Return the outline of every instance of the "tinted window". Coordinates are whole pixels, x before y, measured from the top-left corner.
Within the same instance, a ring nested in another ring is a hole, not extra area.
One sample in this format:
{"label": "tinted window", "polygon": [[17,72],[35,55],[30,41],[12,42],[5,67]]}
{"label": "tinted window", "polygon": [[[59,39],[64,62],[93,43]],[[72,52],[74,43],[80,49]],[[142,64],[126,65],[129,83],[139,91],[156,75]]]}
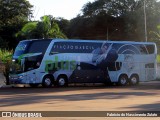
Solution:
{"label": "tinted window", "polygon": [[128,44],[118,43],[114,43],[113,47],[117,50],[118,54],[148,54],[147,48],[146,45],[142,44]]}
{"label": "tinted window", "polygon": [[137,45],[133,44],[120,44],[116,43],[112,46],[117,50],[118,54],[141,54],[141,52]]}
{"label": "tinted window", "polygon": [[147,49],[145,45],[137,45],[137,46],[140,50],[141,54],[148,54],[148,53]]}
{"label": "tinted window", "polygon": [[19,43],[15,50],[14,55],[15,56],[19,56],[26,53],[28,47],[31,41],[23,41],[19,42]]}
{"label": "tinted window", "polygon": [[29,53],[43,53],[44,54],[46,50],[47,49],[49,44],[51,41],[49,40],[37,40],[36,42],[36,40],[32,42],[29,47],[28,52]]}
{"label": "tinted window", "polygon": [[150,64],[146,64],[145,67],[146,68],[154,68],[154,63],[148,63]]}
{"label": "tinted window", "polygon": [[146,45],[146,47],[148,51],[149,54],[154,54],[155,49],[154,45]]}
{"label": "tinted window", "polygon": [[102,45],[102,43],[98,43],[84,42],[58,42],[54,43],[54,44],[51,50],[50,54],[63,53],[93,53],[91,52],[97,48],[100,48]]}

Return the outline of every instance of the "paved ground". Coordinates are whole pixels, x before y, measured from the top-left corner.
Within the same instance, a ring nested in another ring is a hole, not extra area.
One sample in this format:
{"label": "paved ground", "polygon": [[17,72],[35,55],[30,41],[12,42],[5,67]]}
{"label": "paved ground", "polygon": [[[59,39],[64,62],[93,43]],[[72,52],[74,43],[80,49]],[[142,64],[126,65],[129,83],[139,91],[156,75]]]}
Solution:
{"label": "paved ground", "polygon": [[5,81],[4,83],[5,79],[2,73],[0,73],[0,87],[6,84],[5,83]]}
{"label": "paved ground", "polygon": [[[0,88],[0,110],[3,111],[159,111],[160,109],[160,81],[151,81],[153,82],[142,83],[138,86],[129,86],[123,87],[113,86],[109,86],[107,87],[102,85],[90,86],[70,86],[66,88],[10,88]],[[75,120],[81,119],[79,118],[53,118],[56,119],[60,119]],[[89,118],[91,119],[108,119],[106,118]],[[108,118],[111,119],[116,120],[116,118]],[[131,118],[126,118],[123,120],[128,119],[133,119]],[[82,119],[88,119],[88,118],[80,118]],[[48,118],[42,118],[45,119],[50,119]],[[154,119],[159,119],[157,118],[151,118]],[[140,118],[143,119],[145,118]]]}
{"label": "paved ground", "polygon": [[160,65],[158,65],[157,68],[157,79],[160,79]]}

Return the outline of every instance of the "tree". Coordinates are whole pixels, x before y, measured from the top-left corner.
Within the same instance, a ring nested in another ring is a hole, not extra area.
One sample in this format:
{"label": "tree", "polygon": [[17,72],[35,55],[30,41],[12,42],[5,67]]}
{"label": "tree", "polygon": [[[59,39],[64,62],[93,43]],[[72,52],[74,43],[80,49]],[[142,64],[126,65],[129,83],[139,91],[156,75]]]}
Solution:
{"label": "tree", "polygon": [[0,17],[1,25],[9,25],[16,24],[25,20],[28,20],[28,17],[32,14],[31,11],[32,5],[30,5],[30,3],[26,0],[0,0]]}
{"label": "tree", "polygon": [[57,23],[56,23],[54,18],[50,15],[46,16],[48,15],[41,17],[41,21],[36,21],[32,22],[34,21],[29,22],[26,24],[24,26],[17,34],[17,36],[23,37],[25,39],[42,38],[66,38],[66,36],[61,32]]}
{"label": "tree", "polygon": [[14,47],[13,46],[16,42],[15,33],[21,29],[21,28],[28,20],[32,13],[32,9],[31,11],[32,5],[26,0],[0,0],[0,35],[4,41],[8,42],[10,47]]}
{"label": "tree", "polygon": [[152,31],[149,33],[153,33],[155,35],[155,39],[160,41],[160,24],[158,25],[157,26],[157,30],[159,31]]}
{"label": "tree", "polygon": [[[96,0],[93,2],[89,2],[83,6],[82,10],[82,14],[71,20],[69,28],[69,38],[80,38],[85,39],[83,38],[92,39],[106,39],[109,35],[109,39],[116,40],[126,40],[139,41],[143,41],[145,40],[144,33],[144,1],[142,0]],[[155,26],[159,23],[160,9],[160,3],[156,0],[146,0],[147,25],[147,32],[155,30]],[[151,39],[151,37],[149,33],[147,38]]]}
{"label": "tree", "polygon": [[0,49],[4,49],[8,47],[8,43],[5,41],[0,37]]}
{"label": "tree", "polygon": [[158,52],[159,55],[160,53],[160,24],[158,25],[157,26],[157,30],[155,31],[150,31],[150,36],[151,36],[153,37],[149,40],[152,42],[155,42],[157,46]]}
{"label": "tree", "polygon": [[17,37],[21,37],[21,39],[29,39],[33,37],[33,38],[37,38],[35,37],[39,35],[35,35],[37,34],[37,22],[29,22],[25,24],[21,30],[22,31],[19,31],[16,35]]}
{"label": "tree", "polygon": [[117,17],[125,15],[128,11],[129,12],[136,10],[136,8],[137,8],[139,4],[134,0],[97,0],[93,2],[94,3],[89,2],[83,6],[82,12],[84,16],[88,16],[89,17],[97,15],[101,13],[105,13],[111,16]]}
{"label": "tree", "polygon": [[68,34],[68,29],[70,22],[70,21],[61,17],[57,17],[59,18],[55,18],[55,23],[57,23],[61,31],[66,35]]}

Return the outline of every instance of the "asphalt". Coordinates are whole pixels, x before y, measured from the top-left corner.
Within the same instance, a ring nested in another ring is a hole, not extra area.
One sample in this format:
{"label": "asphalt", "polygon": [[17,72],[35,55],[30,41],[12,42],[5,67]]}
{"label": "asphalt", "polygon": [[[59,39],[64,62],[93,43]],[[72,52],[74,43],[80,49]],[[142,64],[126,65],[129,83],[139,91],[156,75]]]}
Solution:
{"label": "asphalt", "polygon": [[4,86],[5,84],[5,78],[3,74],[4,73],[0,73],[0,87]]}

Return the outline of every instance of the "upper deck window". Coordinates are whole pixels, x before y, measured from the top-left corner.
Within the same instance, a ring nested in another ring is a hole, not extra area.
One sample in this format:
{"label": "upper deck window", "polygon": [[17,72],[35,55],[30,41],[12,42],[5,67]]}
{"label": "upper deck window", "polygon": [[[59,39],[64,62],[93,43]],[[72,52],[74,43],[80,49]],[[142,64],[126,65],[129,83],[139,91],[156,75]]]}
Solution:
{"label": "upper deck window", "polygon": [[55,42],[51,50],[50,54],[63,53],[92,53],[92,51],[99,47],[101,47],[102,43],[86,42]]}
{"label": "upper deck window", "polygon": [[28,49],[28,53],[43,53],[44,54],[46,50],[47,49],[50,42],[51,41],[45,40],[40,40],[36,41],[33,41],[30,45]]}

